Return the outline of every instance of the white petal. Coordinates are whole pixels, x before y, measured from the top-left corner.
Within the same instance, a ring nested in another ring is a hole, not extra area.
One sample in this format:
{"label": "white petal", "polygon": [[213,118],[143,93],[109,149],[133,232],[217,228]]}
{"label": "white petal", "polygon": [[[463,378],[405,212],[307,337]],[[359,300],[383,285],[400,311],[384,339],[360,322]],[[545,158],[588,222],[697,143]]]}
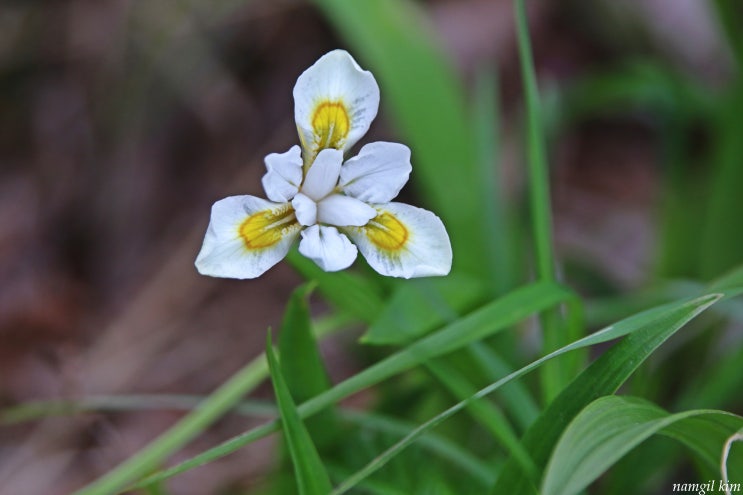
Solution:
{"label": "white petal", "polygon": [[448,235],[442,222],[436,215],[426,210],[400,203],[390,203],[383,205],[375,205],[379,215],[363,227],[350,227],[342,229],[356,245],[371,267],[383,275],[407,278],[445,275],[450,272],[452,261],[452,251]]}
{"label": "white petal", "polygon": [[394,199],[408,180],[412,167],[410,161],[410,149],[406,146],[398,143],[376,142],[363,146],[358,155],[346,161],[341,168],[339,185],[346,194],[368,203],[387,203]]}
{"label": "white petal", "polygon": [[291,201],[292,207],[294,208],[296,217],[300,224],[304,226],[309,226],[314,225],[317,221],[318,207],[314,200],[313,200],[302,193],[298,193]]}
{"label": "white petal", "polygon": [[377,215],[376,210],[372,207],[363,202],[348,196],[337,194],[332,194],[318,203],[317,208],[317,222],[338,226],[362,226]]}
{"label": "white petal", "polygon": [[320,152],[308,171],[301,189],[302,193],[316,201],[323,199],[326,196],[336,187],[341,168],[343,156],[341,151],[332,149],[328,149]]}
{"label": "white petal", "polygon": [[211,218],[202,247],[195,264],[200,274],[218,277],[245,279],[258,277],[285,257],[302,227],[296,222],[292,208],[288,203],[278,204],[251,196],[231,196],[217,202],[212,206]]}
{"label": "white petal", "polygon": [[262,184],[267,195],[270,200],[278,202],[287,202],[291,200],[298,191],[300,185],[302,180],[302,164],[301,151],[300,147],[295,145],[288,151],[282,154],[274,153],[267,155],[264,160],[268,172],[262,177]]}
{"label": "white petal", "polygon": [[299,252],[305,256],[311,259],[325,271],[331,272],[341,270],[351,266],[357,255],[357,248],[350,242],[348,238],[333,227],[315,225],[303,230],[301,234],[302,238],[299,245]]}
{"label": "white petal", "polygon": [[293,91],[295,103],[295,119],[306,155],[304,159],[310,162],[320,149],[331,148],[347,150],[357,142],[367,131],[377,112],[379,104],[379,89],[374,77],[370,72],[362,70],[349,53],[342,50],[335,50],[326,54],[300,75]]}

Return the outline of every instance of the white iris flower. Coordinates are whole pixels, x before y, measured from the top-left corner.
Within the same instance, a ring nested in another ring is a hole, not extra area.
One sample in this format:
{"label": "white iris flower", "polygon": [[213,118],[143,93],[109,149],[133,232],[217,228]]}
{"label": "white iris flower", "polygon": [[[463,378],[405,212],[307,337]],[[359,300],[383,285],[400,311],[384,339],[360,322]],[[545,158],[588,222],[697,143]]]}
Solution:
{"label": "white iris flower", "polygon": [[377,113],[379,102],[379,89],[372,74],[361,69],[347,51],[335,50],[323,56],[300,76],[294,88],[295,118],[302,146],[294,146],[285,153],[268,155],[265,159],[267,171],[262,180],[268,200],[246,195],[229,197],[215,203],[202,248],[196,260],[196,268],[204,275],[244,279],[257,277],[282,260],[300,234],[299,251],[326,271],[342,270],[352,265],[359,250],[372,268],[384,275],[406,278],[447,275],[451,268],[452,252],[448,235],[440,219],[429,211],[405,204],[392,202],[407,181],[411,171],[410,150],[403,144],[380,142],[364,145],[358,154],[344,162],[344,155],[366,132]]}

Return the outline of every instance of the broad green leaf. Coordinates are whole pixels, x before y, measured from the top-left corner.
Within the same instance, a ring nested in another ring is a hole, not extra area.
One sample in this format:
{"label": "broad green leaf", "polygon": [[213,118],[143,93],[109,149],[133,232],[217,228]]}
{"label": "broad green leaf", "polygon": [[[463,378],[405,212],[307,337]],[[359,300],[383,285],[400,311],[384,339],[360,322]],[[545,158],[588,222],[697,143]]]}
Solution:
{"label": "broad green leaf", "polygon": [[362,342],[369,344],[384,345],[397,345],[409,342],[446,323],[453,321],[463,312],[470,309],[483,299],[484,285],[473,278],[459,274],[453,274],[445,278],[429,278],[410,281],[397,287],[385,308],[362,338]]}
{"label": "broad green leaf", "polygon": [[[650,353],[682,326],[721,298],[723,294],[712,294],[698,298],[662,306],[633,316],[559,349],[482,389],[467,399],[458,403],[421,425],[342,483],[331,494],[342,495],[383,466],[415,441],[418,437],[476,401],[514,380],[538,368],[548,361],[567,352],[615,339],[625,335],[629,336],[601,357],[569,386],[527,432],[525,438],[543,432],[547,435],[543,444],[538,437],[523,442],[540,468],[545,464],[551,448],[565,425],[583,406],[582,401],[602,388],[611,388],[612,393]],[[533,493],[534,487],[528,485],[533,479],[523,474],[518,463],[511,458],[502,470],[493,493]],[[548,449],[544,452],[537,449],[546,445]],[[573,413],[575,403],[581,404]],[[554,423],[559,429],[551,429]],[[501,484],[507,485],[505,491]],[[595,396],[584,403],[589,403]]]}
{"label": "broad green leaf", "polygon": [[672,414],[643,399],[628,397],[607,396],[596,400],[583,409],[568,426],[556,446],[546,470],[541,491],[542,495],[575,495],[585,488],[631,450],[656,433],[664,433],[682,441],[700,454],[703,460],[714,468],[719,463],[719,455],[727,438],[743,426],[743,418],[723,411],[695,410]]}
{"label": "broad green leaf", "polygon": [[434,35],[422,10],[410,0],[314,0],[329,21],[348,43],[361,65],[373,72],[381,87],[381,107],[389,110],[403,137],[401,141],[411,147],[414,167],[412,176],[414,183],[423,192],[422,196],[445,222],[452,241],[455,271],[462,269],[473,275],[481,276],[482,261],[488,256],[485,239],[487,231],[482,214],[487,208],[485,198],[478,194],[482,187],[478,171],[474,126],[466,111],[466,103],[462,86]]}
{"label": "broad green leaf", "polygon": [[[281,372],[294,400],[300,403],[329,389],[331,384],[320,354],[311,326],[312,325],[308,303],[308,299],[316,284],[308,283],[298,288],[292,293],[284,315],[278,340]],[[307,421],[307,428],[321,449],[333,439],[339,431],[332,411],[328,410]]]}
{"label": "broad green leaf", "polygon": [[280,367],[273,350],[271,339],[271,331],[267,333],[266,355],[273,384],[285,436],[294,467],[298,489],[300,495],[327,495],[332,488],[329,478],[310,436],[299,415],[286,383],[281,373]]}
{"label": "broad green leaf", "polygon": [[[606,352],[578,376],[548,407],[524,435],[522,442],[529,452],[538,469],[544,468],[552,450],[564,428],[581,409],[597,398],[614,393],[631,375],[647,357],[680,328],[721,298],[723,294],[713,294],[694,299],[666,304],[637,314],[608,328],[616,330],[621,327],[623,333],[631,334]],[[537,481],[524,473],[513,460],[509,460],[491,493],[495,494],[508,493],[514,495],[533,494]]]}
{"label": "broad green leaf", "polygon": [[[414,367],[430,359],[459,349],[471,343],[499,332],[535,313],[575,297],[574,293],[563,287],[552,283],[536,283],[515,290],[405,348],[388,357],[299,406],[300,417],[306,418],[353,394]],[[280,426],[279,422],[274,422],[252,429],[173,467],[150,476],[135,486],[145,486],[217,459],[278,430]]]}

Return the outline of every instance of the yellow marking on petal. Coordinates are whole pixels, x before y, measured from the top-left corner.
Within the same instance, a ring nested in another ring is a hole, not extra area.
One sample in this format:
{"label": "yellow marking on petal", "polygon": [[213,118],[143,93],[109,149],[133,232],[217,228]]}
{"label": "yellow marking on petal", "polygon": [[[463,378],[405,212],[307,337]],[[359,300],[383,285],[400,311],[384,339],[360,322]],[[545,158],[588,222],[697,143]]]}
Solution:
{"label": "yellow marking on petal", "polygon": [[260,211],[251,215],[240,224],[238,232],[247,250],[256,250],[270,247],[278,243],[286,235],[288,231],[300,228],[296,220],[293,209],[288,205],[276,209]]}
{"label": "yellow marking on petal", "polygon": [[350,129],[350,120],[347,108],[342,101],[329,101],[325,100],[318,104],[313,113],[311,121],[315,137],[315,143],[321,149],[332,148],[341,149],[345,141]]}
{"label": "yellow marking on petal", "polygon": [[398,251],[404,247],[410,236],[408,229],[393,215],[387,212],[383,212],[370,221],[364,228],[366,235],[372,243],[381,249],[388,251]]}

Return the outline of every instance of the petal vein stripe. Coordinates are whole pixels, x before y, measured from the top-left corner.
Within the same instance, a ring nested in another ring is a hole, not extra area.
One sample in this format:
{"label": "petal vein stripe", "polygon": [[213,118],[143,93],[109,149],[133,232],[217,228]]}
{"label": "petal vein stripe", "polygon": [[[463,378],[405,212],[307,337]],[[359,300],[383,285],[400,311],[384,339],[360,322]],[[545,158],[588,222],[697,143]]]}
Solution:
{"label": "petal vein stripe", "polygon": [[398,251],[404,247],[410,236],[408,229],[395,217],[389,213],[383,212],[370,221],[364,228],[365,233],[371,242],[381,249],[392,252]]}
{"label": "petal vein stripe", "polygon": [[285,235],[288,229],[296,225],[296,220],[293,209],[288,205],[283,205],[279,208],[274,210],[268,210],[260,211],[251,215],[242,222],[239,227],[239,234],[243,241],[246,249],[251,250],[266,248],[274,245],[280,241]]}
{"label": "petal vein stripe", "polygon": [[329,148],[342,149],[350,128],[350,121],[347,109],[345,105],[342,101],[323,101],[315,108],[312,118],[312,125],[315,136],[315,143],[321,149]]}

